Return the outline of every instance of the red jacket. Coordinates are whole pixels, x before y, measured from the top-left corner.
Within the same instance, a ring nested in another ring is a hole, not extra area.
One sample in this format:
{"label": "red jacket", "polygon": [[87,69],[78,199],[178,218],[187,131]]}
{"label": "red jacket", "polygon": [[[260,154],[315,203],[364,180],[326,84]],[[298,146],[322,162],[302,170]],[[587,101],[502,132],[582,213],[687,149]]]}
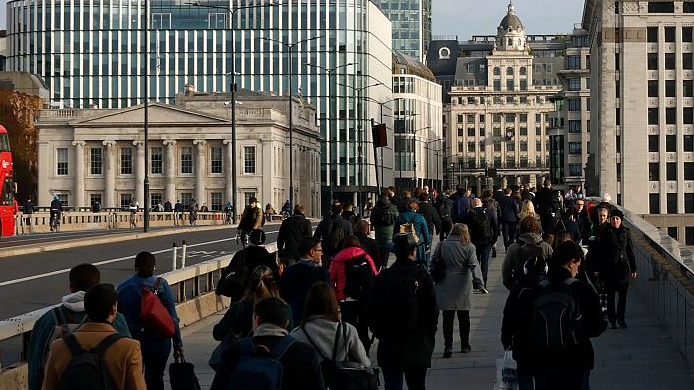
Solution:
{"label": "red jacket", "polygon": [[370,265],[375,275],[379,274],[371,257],[362,249],[358,247],[347,247],[340,251],[332,260],[330,267],[330,275],[331,279],[335,284],[335,291],[337,300],[341,301],[346,298],[344,295],[344,289],[346,282],[345,262],[361,256],[363,255]]}

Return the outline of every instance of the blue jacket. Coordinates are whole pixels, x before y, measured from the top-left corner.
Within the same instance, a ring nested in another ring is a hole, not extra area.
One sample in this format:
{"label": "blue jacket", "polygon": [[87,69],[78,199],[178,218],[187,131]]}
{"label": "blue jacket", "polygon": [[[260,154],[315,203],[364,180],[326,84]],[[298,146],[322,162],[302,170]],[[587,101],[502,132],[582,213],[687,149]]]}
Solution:
{"label": "blue jacket", "polygon": [[[29,390],[40,390],[42,386],[43,378],[42,368],[44,356],[48,341],[54,326],[57,325],[54,319],[53,311],[51,310],[41,316],[34,325],[30,341],[28,352],[28,372]],[[63,298],[63,305],[59,307],[63,314],[64,318],[71,318],[71,322],[81,323],[85,315],[83,308],[83,302],[84,292],[79,291],[68,295]],[[127,324],[123,315],[117,313],[113,325],[117,332],[126,337],[131,337]]]}
{"label": "blue jacket", "polygon": [[416,262],[421,263],[426,263],[426,251],[431,248],[432,238],[427,225],[426,221],[423,216],[411,210],[407,211],[399,215],[394,224],[393,237],[400,232],[400,225],[411,221],[414,225],[415,231],[420,240],[420,244],[417,248],[417,255]]}
{"label": "blue jacket", "polygon": [[[141,340],[150,336],[142,332],[142,325],[140,319],[140,313],[142,293],[141,288],[143,284],[150,288],[154,285],[155,280],[155,276],[144,278],[136,274],[121,283],[117,288],[118,300],[118,311],[124,315],[130,331],[134,339]],[[175,300],[171,288],[166,280],[163,278],[158,290],[158,295],[163,303],[167,308],[174,321],[175,327],[175,334],[173,340],[173,344],[174,348],[180,348],[182,344],[179,325],[179,319],[176,312],[175,305]]]}

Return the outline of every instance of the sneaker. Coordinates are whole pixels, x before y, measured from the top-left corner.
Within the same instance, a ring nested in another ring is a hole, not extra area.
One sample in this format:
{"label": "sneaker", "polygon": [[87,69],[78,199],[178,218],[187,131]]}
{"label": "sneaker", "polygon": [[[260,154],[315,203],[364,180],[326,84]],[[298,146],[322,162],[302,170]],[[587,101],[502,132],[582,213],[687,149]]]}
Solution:
{"label": "sneaker", "polygon": [[610,322],[610,328],[613,329],[617,329],[617,326],[615,322]]}
{"label": "sneaker", "polygon": [[492,258],[496,258],[497,256],[497,252],[495,247],[492,247],[492,252],[491,256]]}
{"label": "sneaker", "polygon": [[626,329],[628,327],[625,321],[623,320],[619,322],[619,327],[622,329]]}
{"label": "sneaker", "polygon": [[445,348],[442,358],[451,358],[452,356],[452,348],[450,347],[446,347],[448,348]]}
{"label": "sneaker", "polygon": [[463,353],[467,353],[471,352],[471,346],[469,344],[465,344],[467,345],[461,347],[461,352]]}

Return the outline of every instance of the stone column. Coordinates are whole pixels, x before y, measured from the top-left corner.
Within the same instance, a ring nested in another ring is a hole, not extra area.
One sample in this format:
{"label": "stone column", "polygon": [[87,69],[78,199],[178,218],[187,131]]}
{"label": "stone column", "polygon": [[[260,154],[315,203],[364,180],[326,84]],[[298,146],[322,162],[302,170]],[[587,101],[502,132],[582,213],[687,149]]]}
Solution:
{"label": "stone column", "polygon": [[170,200],[174,205],[177,201],[176,194],[176,151],[175,147],[176,141],[174,140],[165,140],[164,143],[166,146],[167,163],[166,168],[166,199]]}
{"label": "stone column", "polygon": [[233,190],[232,186],[233,176],[232,168],[233,148],[234,147],[230,139],[226,139],[222,141],[226,146],[226,157],[224,163],[225,181],[226,185],[225,198],[223,203],[230,201],[234,204],[233,195]]}
{"label": "stone column", "polygon": [[111,141],[103,141],[103,145],[105,146],[104,154],[105,176],[104,199],[104,203],[105,207],[112,208],[117,206],[115,202],[115,169],[116,163],[113,152],[116,141],[109,140]]}
{"label": "stone column", "polygon": [[144,179],[145,175],[144,142],[142,141],[133,141],[133,145],[136,146],[135,183],[135,193],[133,197],[138,200],[142,200],[141,205],[144,205]]}
{"label": "stone column", "polygon": [[75,169],[74,194],[74,206],[79,207],[89,206],[85,204],[85,175],[84,152],[85,141],[75,141],[71,143],[75,148]]}
{"label": "stone column", "polygon": [[[262,175],[260,193],[258,197],[264,204],[271,203],[279,213],[281,208],[284,203],[284,200],[274,199],[273,188],[272,162],[270,158],[261,158],[260,173]],[[257,151],[257,156],[272,156],[274,141],[270,139],[271,140],[262,140],[261,148]],[[300,199],[296,198],[294,199],[295,204],[299,204]],[[295,154],[295,159],[300,158],[301,154]],[[299,172],[295,169],[294,174],[299,177]],[[295,186],[295,192],[298,187],[299,186]],[[306,181],[307,178],[300,178]]]}
{"label": "stone column", "polygon": [[199,206],[201,207],[203,203],[206,203],[205,178],[207,174],[205,161],[206,162],[205,156],[206,156],[205,150],[206,140],[194,140],[192,144],[197,145],[197,163],[194,171],[196,178],[196,199]]}

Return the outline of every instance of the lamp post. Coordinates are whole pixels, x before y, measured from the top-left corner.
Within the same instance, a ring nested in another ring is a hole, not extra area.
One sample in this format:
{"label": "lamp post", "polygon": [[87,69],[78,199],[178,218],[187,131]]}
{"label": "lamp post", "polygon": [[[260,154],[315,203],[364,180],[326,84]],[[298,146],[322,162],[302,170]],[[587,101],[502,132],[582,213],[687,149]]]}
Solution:
{"label": "lamp post", "polygon": [[[395,98],[385,101],[386,102],[381,102],[376,99],[366,96],[361,97],[366,100],[370,101],[380,106],[380,124],[384,124],[384,116],[383,109],[386,104],[396,101],[399,98]],[[384,155],[383,147],[381,147],[381,152],[380,156],[381,164],[381,186],[385,188],[384,171],[384,162],[383,153]],[[378,167],[376,167],[376,178],[378,184]],[[374,159],[376,159],[376,149],[374,146]],[[381,187],[380,189],[379,187],[377,197],[380,196]],[[385,106],[392,112],[393,108]]]}
{"label": "lamp post", "polygon": [[[305,63],[305,65],[311,67],[322,70],[327,74],[329,79],[332,78],[333,72],[339,69],[348,67],[349,66],[358,64],[356,63],[352,63],[348,63],[337,66],[331,68],[327,68],[317,64]],[[334,185],[337,185],[337,173],[334,179],[334,184],[332,178],[332,169],[330,169],[330,175],[331,177],[329,181],[330,201],[332,205],[334,198]],[[327,139],[328,147],[329,148],[331,140]],[[330,95],[330,84],[329,86],[328,92]],[[337,164],[337,161],[334,163]],[[332,165],[332,162],[329,163]],[[331,158],[333,157],[331,154]]]}
{"label": "lamp post", "polygon": [[[426,176],[429,176],[430,166],[430,155],[432,151],[436,152],[437,156],[438,158],[438,153],[439,149],[433,149],[429,147],[430,144],[435,142],[439,142],[442,140],[438,139],[423,142],[424,146],[427,151],[426,166]],[[438,169],[439,163],[437,158],[436,162],[437,174],[437,181],[438,179]],[[434,183],[434,179],[432,178],[430,179],[431,183],[431,187],[435,189]],[[426,180],[426,178],[423,179]]]}
{"label": "lamp post", "polygon": [[143,225],[143,232],[149,232],[149,205],[150,201],[149,196],[149,151],[148,142],[149,138],[148,117],[149,83],[149,13],[149,2],[145,2],[145,31],[144,44],[145,48],[144,75],[144,145],[144,164],[145,170],[143,188],[144,186],[143,203],[144,208]]}
{"label": "lamp post", "polygon": [[416,133],[422,130],[432,129],[431,128],[431,126],[425,126],[427,127],[420,128],[412,131],[413,145],[413,160],[414,164],[413,169],[414,183],[414,187],[417,188],[418,187],[417,166],[417,152],[416,137]]}
{"label": "lamp post", "polygon": [[252,5],[233,8],[220,5],[212,5],[202,4],[198,2],[183,3],[189,5],[199,7],[226,10],[230,14],[229,27],[231,35],[231,45],[230,50],[231,64],[230,74],[232,79],[230,87],[231,101],[231,149],[232,147],[231,159],[232,197],[231,202],[234,209],[233,215],[236,222],[239,213],[239,206],[237,202],[237,179],[236,138],[236,114],[235,105],[236,107],[235,95],[237,86],[235,80],[236,73],[235,70],[235,56],[234,49],[235,45],[234,24],[236,11],[243,10],[261,8],[280,5],[277,3],[270,2],[263,4]]}
{"label": "lamp post", "polygon": [[316,36],[289,43],[278,39],[263,37],[259,37],[259,39],[280,44],[286,47],[289,53],[289,91],[288,95],[289,99],[289,107],[288,111],[289,119],[289,182],[290,192],[289,197],[290,205],[294,207],[294,193],[293,170],[293,104],[292,92],[293,70],[293,54],[294,48],[303,43],[322,38],[322,36]]}

